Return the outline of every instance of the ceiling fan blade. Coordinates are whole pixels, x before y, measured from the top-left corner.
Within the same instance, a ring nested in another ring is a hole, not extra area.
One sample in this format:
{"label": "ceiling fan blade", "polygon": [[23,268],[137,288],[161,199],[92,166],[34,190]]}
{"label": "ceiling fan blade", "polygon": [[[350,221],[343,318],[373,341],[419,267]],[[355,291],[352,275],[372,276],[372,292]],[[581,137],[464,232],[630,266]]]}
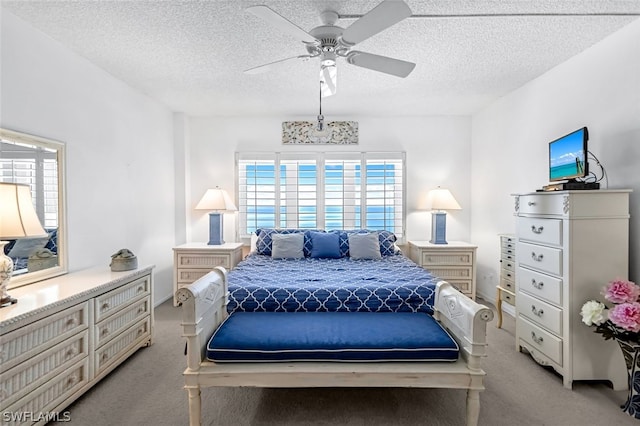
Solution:
{"label": "ceiling fan blade", "polygon": [[337,93],[337,68],[335,64],[333,65],[322,65],[320,71],[321,93],[321,97],[326,97],[334,95]]}
{"label": "ceiling fan blade", "polygon": [[405,2],[400,0],[384,0],[384,1],[346,28],[343,33],[341,38],[344,43],[350,46],[355,45],[397,23],[408,17],[412,14],[411,10]]}
{"label": "ceiling fan blade", "polygon": [[356,51],[351,51],[347,58],[347,62],[354,65],[373,70],[404,78],[408,76],[415,67],[415,63],[410,62],[364,52]]}
{"label": "ceiling fan blade", "polygon": [[307,43],[318,43],[318,40],[293,23],[266,6],[262,5],[248,7],[246,10],[247,11],[263,19],[280,30],[291,35],[297,39]]}
{"label": "ceiling fan blade", "polygon": [[301,55],[292,57],[279,60],[269,63],[265,64],[245,70],[244,73],[249,75],[258,74],[266,72],[270,70],[275,66],[276,67],[287,62],[299,59],[305,60],[312,57],[311,55]]}

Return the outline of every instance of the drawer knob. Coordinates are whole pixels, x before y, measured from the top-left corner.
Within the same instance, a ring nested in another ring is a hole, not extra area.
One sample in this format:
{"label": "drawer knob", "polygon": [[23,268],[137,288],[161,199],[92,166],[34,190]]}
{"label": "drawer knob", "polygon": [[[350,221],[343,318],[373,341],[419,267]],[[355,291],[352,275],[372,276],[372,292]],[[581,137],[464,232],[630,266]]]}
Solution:
{"label": "drawer knob", "polygon": [[101,336],[105,336],[109,334],[110,333],[110,329],[109,331],[108,327],[104,327],[101,331]]}
{"label": "drawer knob", "polygon": [[541,290],[543,288],[544,284],[543,282],[536,282],[535,278],[534,280],[533,278],[531,281],[532,286],[537,289]]}
{"label": "drawer knob", "polygon": [[144,291],[144,286],[140,285],[142,286],[139,286],[137,290],[138,292],[139,293]]}
{"label": "drawer knob", "polygon": [[532,232],[536,234],[541,234],[543,231],[544,227],[542,226],[536,228],[533,224],[531,227]]}
{"label": "drawer knob", "polygon": [[78,322],[76,318],[69,318],[66,323],[66,327],[69,327],[77,325],[77,321]]}
{"label": "drawer knob", "polygon": [[540,337],[536,336],[535,332],[532,331],[531,334],[532,339],[535,343],[540,344],[542,344],[543,340],[544,340],[543,337]]}
{"label": "drawer knob", "polygon": [[78,349],[75,347],[71,347],[66,353],[67,358],[71,357],[72,356],[77,354],[78,353]]}
{"label": "drawer knob", "polygon": [[104,302],[101,309],[104,311],[104,310],[109,309],[110,305],[108,302]]}
{"label": "drawer knob", "polygon": [[535,251],[534,253],[533,251],[531,254],[533,260],[538,262],[542,262],[543,258],[543,254],[536,255]]}
{"label": "drawer knob", "polygon": [[143,306],[139,307],[138,312],[138,314],[143,313],[145,312],[145,308],[146,307]]}
{"label": "drawer knob", "polygon": [[535,305],[531,305],[531,310],[533,314],[539,317],[543,317],[542,316],[544,312],[543,309],[536,309]]}
{"label": "drawer knob", "polygon": [[528,204],[528,206],[532,206],[536,205],[536,203],[532,201],[529,201]]}
{"label": "drawer knob", "polygon": [[74,375],[71,375],[67,380],[67,387],[70,387],[77,383],[79,380],[78,376]]}
{"label": "drawer knob", "polygon": [[102,353],[101,357],[101,361],[103,362],[107,360],[108,359],[108,355],[105,351],[104,353]]}

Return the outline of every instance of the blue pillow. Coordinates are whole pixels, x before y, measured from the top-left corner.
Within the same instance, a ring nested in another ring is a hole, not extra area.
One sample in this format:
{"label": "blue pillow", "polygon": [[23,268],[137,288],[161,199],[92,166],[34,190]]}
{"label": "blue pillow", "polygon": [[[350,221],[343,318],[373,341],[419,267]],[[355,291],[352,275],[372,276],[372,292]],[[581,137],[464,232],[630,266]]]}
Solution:
{"label": "blue pillow", "polygon": [[312,244],[310,257],[315,258],[340,258],[341,256],[339,242],[339,234],[335,233],[315,232],[309,232]]}
{"label": "blue pillow", "polygon": [[272,238],[273,234],[283,234],[304,233],[304,237],[303,252],[305,257],[310,256],[311,248],[311,241],[308,235],[309,231],[302,229],[288,229],[260,228],[255,231],[257,237],[256,242],[256,250],[257,254],[272,256],[272,244],[273,246]]}

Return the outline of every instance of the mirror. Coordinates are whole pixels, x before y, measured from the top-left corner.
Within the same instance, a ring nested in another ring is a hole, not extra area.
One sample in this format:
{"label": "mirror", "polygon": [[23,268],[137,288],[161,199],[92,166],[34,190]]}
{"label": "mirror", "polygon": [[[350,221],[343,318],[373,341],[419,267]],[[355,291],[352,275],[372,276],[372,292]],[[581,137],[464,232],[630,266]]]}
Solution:
{"label": "mirror", "polygon": [[10,289],[66,273],[67,269],[65,198],[65,171],[64,167],[65,147],[63,143],[35,136],[4,129],[0,129],[0,182],[29,184],[38,217],[48,236],[35,238],[24,238],[12,241],[5,246],[5,253],[14,260],[14,272],[8,287]]}

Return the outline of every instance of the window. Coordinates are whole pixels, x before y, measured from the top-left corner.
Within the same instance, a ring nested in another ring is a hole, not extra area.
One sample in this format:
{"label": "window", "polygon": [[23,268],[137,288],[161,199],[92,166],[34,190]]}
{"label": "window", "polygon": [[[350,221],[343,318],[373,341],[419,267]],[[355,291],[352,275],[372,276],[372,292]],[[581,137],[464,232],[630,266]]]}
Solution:
{"label": "window", "polygon": [[0,144],[0,182],[26,184],[30,186],[34,204],[38,217],[45,228],[50,229],[58,227],[58,167],[56,150],[29,145],[3,140]]}
{"label": "window", "polygon": [[390,230],[400,238],[404,236],[404,153],[293,153],[236,153],[239,218],[240,235],[245,238],[261,227],[299,228],[304,229],[352,229],[361,228]]}

